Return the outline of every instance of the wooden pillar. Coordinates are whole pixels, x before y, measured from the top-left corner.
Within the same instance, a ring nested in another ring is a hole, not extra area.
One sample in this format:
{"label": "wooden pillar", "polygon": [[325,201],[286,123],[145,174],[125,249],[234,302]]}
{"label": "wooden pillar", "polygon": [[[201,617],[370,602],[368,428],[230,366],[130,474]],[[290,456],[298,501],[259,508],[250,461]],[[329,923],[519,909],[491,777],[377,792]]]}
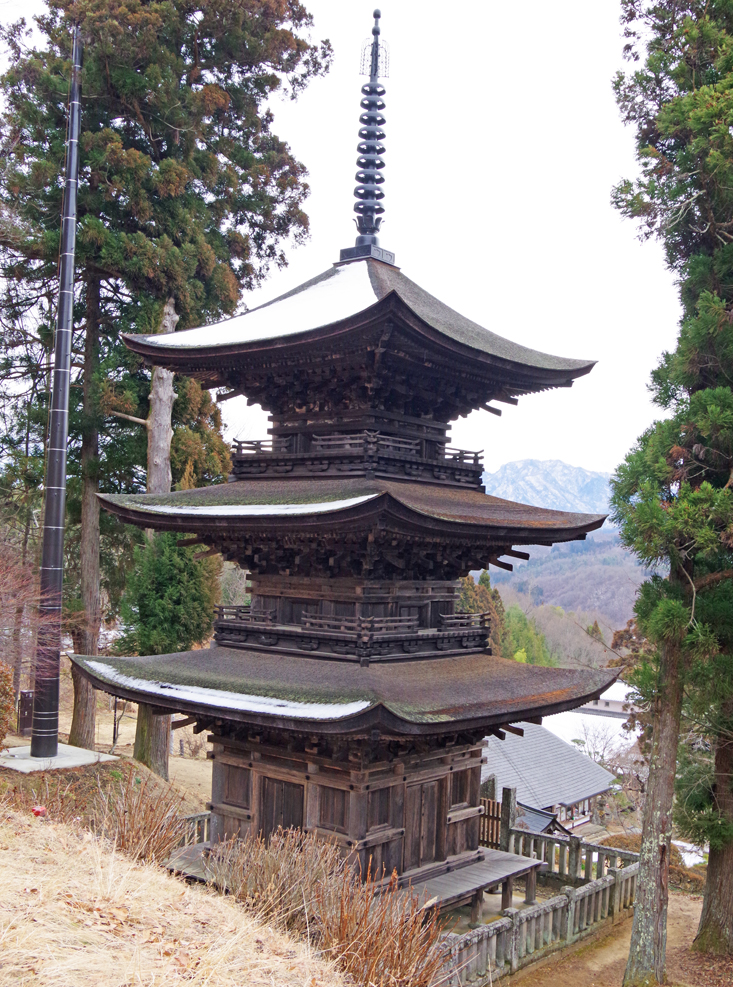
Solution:
{"label": "wooden pillar", "polygon": [[511,844],[510,830],[514,827],[516,819],[516,788],[510,788],[504,787],[502,791],[501,816],[501,825],[500,848],[503,851],[508,852]]}
{"label": "wooden pillar", "polygon": [[509,877],[502,883],[502,912],[507,909],[512,907],[513,893],[513,878]]}
{"label": "wooden pillar", "polygon": [[537,868],[533,868],[526,874],[526,885],[525,904],[530,905],[534,904],[536,900],[536,890]]}
{"label": "wooden pillar", "polygon": [[482,923],[483,903],[483,889],[479,889],[474,895],[471,904],[470,928],[474,928],[478,926]]}

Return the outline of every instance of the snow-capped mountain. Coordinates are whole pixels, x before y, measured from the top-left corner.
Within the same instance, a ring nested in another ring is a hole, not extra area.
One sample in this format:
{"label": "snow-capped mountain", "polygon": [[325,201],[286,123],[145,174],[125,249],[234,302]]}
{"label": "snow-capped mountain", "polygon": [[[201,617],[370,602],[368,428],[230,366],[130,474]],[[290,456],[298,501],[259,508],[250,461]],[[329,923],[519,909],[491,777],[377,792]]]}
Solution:
{"label": "snow-capped mountain", "polygon": [[593,514],[608,513],[610,493],[609,483],[610,473],[594,472],[556,460],[544,461],[530,459],[504,464],[496,473],[483,473],[483,481],[487,493],[510,500],[535,506],[567,511]]}

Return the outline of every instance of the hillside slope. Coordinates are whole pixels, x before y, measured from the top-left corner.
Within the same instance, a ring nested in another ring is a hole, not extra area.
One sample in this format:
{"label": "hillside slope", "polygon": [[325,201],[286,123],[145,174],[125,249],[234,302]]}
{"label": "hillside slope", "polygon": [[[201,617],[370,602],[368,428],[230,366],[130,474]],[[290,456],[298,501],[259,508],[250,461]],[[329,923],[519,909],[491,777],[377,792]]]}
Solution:
{"label": "hillside slope", "polygon": [[0,817],[0,866],[4,878],[0,887],[0,925],[3,929],[0,956],[0,986],[41,984],[45,987],[126,987],[134,983],[156,987],[197,984],[213,987],[264,987],[275,984],[285,987],[339,987],[345,982],[332,965],[314,955],[306,945],[257,922],[232,900],[198,885],[187,885],[156,866],[134,863],[83,831],[63,824],[50,823],[27,814],[2,810]]}

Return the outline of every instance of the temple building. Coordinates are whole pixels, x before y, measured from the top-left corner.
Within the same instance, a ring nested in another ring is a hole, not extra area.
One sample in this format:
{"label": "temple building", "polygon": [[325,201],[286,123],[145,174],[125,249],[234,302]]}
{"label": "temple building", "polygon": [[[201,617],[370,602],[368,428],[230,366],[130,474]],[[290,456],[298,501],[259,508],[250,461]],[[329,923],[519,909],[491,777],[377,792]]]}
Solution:
{"label": "temple building", "polygon": [[103,506],[129,524],[172,532],[247,569],[251,579],[251,606],[219,607],[212,648],[157,657],[72,657],[96,687],[167,714],[178,711],[208,733],[213,745],[212,840],[295,825],[336,840],[364,865],[395,870],[406,880],[438,874],[479,861],[479,793],[484,737],[596,699],[615,677],[613,672],[528,666],[489,653],[487,615],[457,613],[458,579],[470,571],[529,557],[520,547],[585,539],[605,518],[540,509],[485,495],[480,454],[450,447],[449,423],[473,410],[517,403],[524,395],[570,385],[594,366],[591,361],[556,357],[515,344],[458,314],[408,278],[377,239],[383,209],[384,89],[379,80],[383,56],[377,17],[366,59],[355,206],[359,236],[333,267],[268,304],[216,324],[165,335],[127,336],[126,345],[147,361],[261,405],[271,416],[268,440],[235,443],[230,483],[164,495],[102,496]]}

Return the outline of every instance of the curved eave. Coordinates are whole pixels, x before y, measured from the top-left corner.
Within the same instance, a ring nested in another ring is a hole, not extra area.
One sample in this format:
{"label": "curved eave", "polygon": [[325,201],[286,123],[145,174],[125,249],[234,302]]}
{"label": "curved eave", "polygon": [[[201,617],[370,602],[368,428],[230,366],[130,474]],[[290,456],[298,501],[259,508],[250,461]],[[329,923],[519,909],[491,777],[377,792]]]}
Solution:
{"label": "curved eave", "polygon": [[[529,393],[557,387],[571,386],[574,380],[589,373],[597,361],[567,360],[524,347],[516,347],[520,352],[527,354],[528,360],[514,359],[472,346],[453,338],[431,325],[408,305],[394,288],[374,304],[348,317],[326,325],[291,334],[246,342],[190,347],[165,345],[163,335],[155,342],[148,336],[122,334],[124,344],[151,364],[162,366],[172,371],[205,378],[210,386],[228,384],[233,365],[250,357],[273,353],[282,358],[289,353],[316,346],[323,350],[322,343],[340,336],[354,335],[358,339],[370,328],[391,317],[418,336],[421,345],[429,344],[436,358],[471,364],[475,373],[477,364],[506,380],[516,394]],[[557,365],[549,367],[540,365],[543,359],[552,360]],[[531,357],[539,357],[539,363],[532,363]]]}
{"label": "curved eave", "polygon": [[503,711],[483,714],[472,712],[463,716],[457,708],[451,715],[442,714],[440,718],[409,719],[394,712],[385,701],[379,699],[355,714],[325,719],[287,716],[276,713],[258,713],[174,696],[166,693],[166,683],[154,683],[147,689],[120,684],[88,668],[85,662],[95,660],[87,656],[69,654],[69,658],[96,689],[136,703],[145,702],[161,714],[180,713],[206,721],[218,720],[279,729],[300,733],[315,732],[334,735],[367,735],[376,729],[384,733],[399,736],[439,735],[453,733],[458,729],[467,730],[495,728],[530,718],[547,716],[571,710],[599,697],[617,677],[617,672],[607,674],[601,684],[587,691],[574,691],[572,695],[561,699],[552,694],[529,697],[520,705],[514,702],[511,708]]}
{"label": "curved eave", "polygon": [[378,523],[391,523],[402,531],[430,537],[441,536],[447,539],[483,537],[497,545],[546,544],[577,539],[602,526],[606,515],[568,515],[575,521],[570,523],[513,524],[484,519],[464,520],[446,517],[410,506],[390,493],[380,493],[355,506],[333,510],[320,510],[316,513],[250,515],[203,513],[181,506],[177,511],[163,512],[131,503],[105,495],[98,495],[104,508],[126,522],[143,528],[208,536],[215,540],[218,531],[230,538],[233,533],[265,532],[272,533],[292,533],[294,527],[314,535],[342,530],[367,529]]}

